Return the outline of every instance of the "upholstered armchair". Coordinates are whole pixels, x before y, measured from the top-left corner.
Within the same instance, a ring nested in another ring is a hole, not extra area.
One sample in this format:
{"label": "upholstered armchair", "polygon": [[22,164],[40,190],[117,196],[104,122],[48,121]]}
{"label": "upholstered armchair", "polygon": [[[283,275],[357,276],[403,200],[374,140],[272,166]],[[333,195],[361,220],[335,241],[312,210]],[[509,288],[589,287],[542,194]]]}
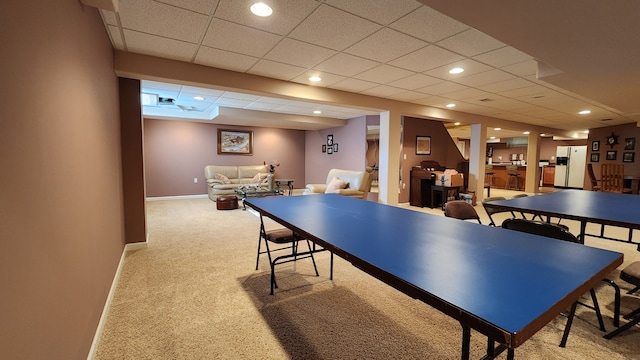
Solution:
{"label": "upholstered armchair", "polygon": [[360,171],[336,169],[331,169],[328,173],[325,184],[307,184],[303,193],[303,195],[321,194],[328,193],[333,193],[351,197],[364,199],[371,188],[371,180],[372,180],[370,171]]}

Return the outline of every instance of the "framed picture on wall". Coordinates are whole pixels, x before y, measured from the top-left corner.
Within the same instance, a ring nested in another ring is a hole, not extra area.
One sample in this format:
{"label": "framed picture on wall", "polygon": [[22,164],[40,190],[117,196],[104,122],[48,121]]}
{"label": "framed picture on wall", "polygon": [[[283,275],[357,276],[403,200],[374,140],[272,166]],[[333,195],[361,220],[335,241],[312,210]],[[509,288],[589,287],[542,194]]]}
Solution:
{"label": "framed picture on wall", "polygon": [[623,155],[623,162],[634,162],[635,153],[633,152],[624,152]]}
{"label": "framed picture on wall", "polygon": [[592,144],[592,149],[590,150],[595,151],[599,151],[599,149],[600,141],[593,141]]}
{"label": "framed picture on wall", "polygon": [[333,152],[336,153],[338,152],[338,144],[336,143],[334,143],[333,148]]}
{"label": "framed picture on wall", "polygon": [[429,136],[416,136],[416,155],[430,155],[431,153],[431,137]]}
{"label": "framed picture on wall", "polygon": [[617,151],[611,150],[606,152],[606,160],[616,160],[617,156]]}
{"label": "framed picture on wall", "polygon": [[322,153],[326,153],[327,149],[327,148],[326,144],[323,144],[322,147]]}
{"label": "framed picture on wall", "polygon": [[253,131],[227,130],[218,128],[218,154],[253,155]]}
{"label": "framed picture on wall", "polygon": [[591,162],[599,162],[599,153],[592,153],[591,156]]}
{"label": "framed picture on wall", "polygon": [[634,150],[635,148],[635,138],[626,138],[625,141],[625,145],[624,150]]}

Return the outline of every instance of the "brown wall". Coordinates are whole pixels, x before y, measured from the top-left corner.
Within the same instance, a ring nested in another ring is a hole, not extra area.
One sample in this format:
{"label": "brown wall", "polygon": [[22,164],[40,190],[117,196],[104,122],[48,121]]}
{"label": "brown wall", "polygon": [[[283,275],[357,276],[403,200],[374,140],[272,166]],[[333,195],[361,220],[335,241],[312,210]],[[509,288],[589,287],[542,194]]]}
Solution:
{"label": "brown wall", "polygon": [[124,244],[118,89],[113,63],[113,52],[100,17],[95,9],[83,7],[78,0],[44,1],[7,0],[3,4],[3,19],[0,24],[2,63],[0,70],[2,85],[0,92],[0,197],[1,260],[0,265],[0,352],[5,359],[86,359]]}
{"label": "brown wall", "polygon": [[[461,171],[460,164],[464,159],[458,148],[446,129],[443,123],[439,121],[404,117],[403,132],[403,147],[402,154],[406,155],[406,159],[401,159],[401,180],[399,202],[401,203],[409,201],[410,185],[410,171],[412,167],[419,165],[421,161],[429,160],[436,161],[443,166]],[[416,136],[431,136],[431,155],[416,155],[415,147],[416,143]]]}
{"label": "brown wall", "polygon": [[[622,125],[596,129],[591,129],[589,134],[588,147],[587,163],[592,163],[596,178],[600,179],[600,165],[604,163],[624,164],[624,169],[625,175],[640,176],[640,159],[638,154],[640,143],[640,128],[633,124]],[[618,144],[612,147],[606,144],[606,138],[613,133],[618,136]],[[633,150],[625,150],[625,139],[635,139],[636,142]],[[623,162],[623,153],[634,153],[634,162]],[[606,155],[607,151],[616,151],[616,160],[606,160]],[[599,162],[590,162],[592,153],[599,153]],[[592,145],[593,141],[599,141],[599,151],[592,151]],[[590,188],[590,182],[585,182],[585,188]]]}
{"label": "brown wall", "polygon": [[[305,138],[304,131],[257,127],[245,127],[186,121],[144,119],[145,174],[148,197],[190,195],[206,194],[207,190],[204,175],[204,166],[209,165],[256,165],[275,160],[281,164],[276,170],[276,178],[287,178],[295,180],[294,187],[303,188],[305,184],[304,166],[305,162]],[[239,129],[253,131],[254,141],[254,152],[253,156],[241,155],[217,154],[217,128],[228,129]],[[198,183],[194,183],[194,178],[198,178]]]}

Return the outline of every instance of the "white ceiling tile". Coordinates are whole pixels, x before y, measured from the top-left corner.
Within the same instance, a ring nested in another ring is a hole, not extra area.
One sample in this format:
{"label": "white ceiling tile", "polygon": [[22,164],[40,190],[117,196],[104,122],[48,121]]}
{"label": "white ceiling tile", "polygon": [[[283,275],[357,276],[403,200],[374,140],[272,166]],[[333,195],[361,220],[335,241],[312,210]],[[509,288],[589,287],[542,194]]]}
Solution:
{"label": "white ceiling tile", "polygon": [[197,12],[203,14],[207,15],[211,14],[212,10],[217,6],[219,0],[157,0],[157,1],[175,6]]}
{"label": "white ceiling tile", "polygon": [[515,78],[513,75],[500,70],[494,69],[491,70],[464,77],[454,80],[457,82],[469,86],[476,87],[480,87],[484,85],[498,82],[508,80]]}
{"label": "white ceiling tile", "polygon": [[363,93],[368,95],[382,97],[387,97],[399,94],[405,92],[405,90],[385,85],[380,85],[373,88],[363,91]]}
{"label": "white ceiling tile", "polygon": [[434,85],[427,86],[422,88],[416,89],[417,91],[422,92],[433,95],[440,95],[445,94],[450,92],[459,91],[467,88],[465,85],[458,84],[451,82],[442,82]]}
{"label": "white ceiling tile", "polygon": [[[344,80],[345,78],[344,76],[336,75],[328,73],[323,73],[316,70],[310,70],[306,72],[291,80],[291,81],[308,85],[315,86],[325,87],[333,84],[340,81]],[[309,77],[316,75],[321,77],[321,81],[317,82],[310,82]]]}
{"label": "white ceiling tile", "polygon": [[182,61],[190,61],[194,56],[197,49],[196,45],[190,43],[162,37],[150,35],[143,33],[128,30],[124,30],[125,39],[128,51],[136,53],[140,53]]}
{"label": "white ceiling tile", "polygon": [[313,45],[296,40],[287,38],[286,38],[272,49],[264,58],[268,60],[276,61],[287,64],[310,68],[324,61],[335,54],[336,54],[336,51]]}
{"label": "white ceiling tile", "polygon": [[388,85],[408,90],[413,90],[436,84],[442,82],[442,80],[422,74],[415,74],[398,80],[390,82],[386,85]]}
{"label": "white ceiling tile", "polygon": [[533,59],[532,57],[512,47],[504,46],[504,47],[475,56],[472,58],[478,61],[495,67],[502,67],[524,62]]}
{"label": "white ceiling tile", "polygon": [[450,100],[443,97],[437,96],[426,96],[426,97],[412,101],[410,102],[414,103],[428,106],[432,106],[436,104],[440,104],[448,101]]}
{"label": "white ceiling tile", "polygon": [[246,72],[260,59],[250,56],[211,48],[205,46],[200,47],[195,59],[195,63],[233,71]]}
{"label": "white ceiling tile", "polygon": [[202,45],[252,56],[257,57],[262,57],[278,43],[282,38],[281,36],[255,29],[245,26],[218,19],[213,19],[209,27],[203,40]]}
{"label": "white ceiling tile", "polygon": [[391,99],[400,101],[411,102],[418,99],[422,99],[426,96],[424,95],[426,94],[414,91],[405,91],[405,92],[390,96],[388,97]]}
{"label": "white ceiling tile", "polygon": [[307,70],[303,67],[296,66],[290,65],[268,60],[260,60],[247,72],[249,73],[257,75],[265,76],[277,79],[289,80],[297,76]]}
{"label": "white ceiling tile", "polygon": [[330,73],[346,76],[352,76],[380,65],[378,62],[343,53],[339,53],[334,56],[319,64],[314,68],[322,71],[326,71]]}
{"label": "white ceiling tile", "polygon": [[395,80],[401,78],[407,77],[413,75],[414,73],[407,70],[402,69],[387,65],[381,65],[357,75],[354,77],[357,79],[374,82],[381,84],[384,84]]}
{"label": "white ceiling tile", "polygon": [[470,29],[438,42],[438,45],[450,50],[469,57],[494,50],[506,46],[503,43],[477,30],[470,28]]}
{"label": "white ceiling tile", "polygon": [[273,14],[268,17],[261,17],[253,15],[249,9],[256,0],[220,0],[219,4],[214,14],[215,17],[269,32],[281,35],[285,35],[289,33],[302,21],[309,16],[314,9],[320,4],[314,0],[280,0],[276,2],[268,2],[273,10]]}
{"label": "white ceiling tile", "polygon": [[381,26],[372,22],[326,5],[321,5],[307,18],[289,34],[289,37],[309,43],[318,45],[335,50],[343,50],[373,33],[381,28]]}
{"label": "white ceiling tile", "polygon": [[343,80],[328,87],[331,88],[358,93],[364,90],[377,86],[378,84],[372,82],[351,78]]}
{"label": "white ceiling tile", "polygon": [[188,86],[182,86],[181,91],[187,93],[196,94],[202,96],[206,98],[210,98],[214,97],[217,98],[223,95],[224,95],[225,91],[216,89],[212,89],[196,87]]}
{"label": "white ceiling tile", "polygon": [[366,19],[370,19],[375,22],[383,25],[387,25],[392,22],[417,8],[422,5],[414,0],[351,0],[347,1],[343,0],[325,0],[326,3]]}
{"label": "white ceiling tile", "polygon": [[[449,80],[456,81],[459,79],[470,76],[476,74],[488,71],[494,69],[489,66],[468,58],[460,60],[432,69],[428,71],[424,72],[425,74],[445,80]],[[449,70],[455,67],[460,67],[464,69],[464,72],[459,74],[449,74]]]}
{"label": "white ceiling tile", "polygon": [[531,76],[535,77],[537,70],[537,61],[532,59],[527,61],[502,67],[501,68],[502,70],[513,74],[518,76],[525,77]]}
{"label": "white ceiling tile", "polygon": [[391,61],[388,63],[391,65],[417,72],[422,72],[464,59],[463,56],[434,45],[430,45],[415,51]]}
{"label": "white ceiling tile", "polygon": [[388,28],[385,28],[366,38],[360,42],[346,49],[345,52],[354,55],[381,62],[386,62],[405,55],[427,45],[427,43]]}
{"label": "white ceiling tile", "polygon": [[254,101],[248,100],[235,99],[227,98],[220,98],[214,103],[218,106],[235,107],[243,108],[248,105],[252,103]]}
{"label": "white ceiling tile", "polygon": [[390,27],[428,42],[433,43],[462,32],[470,28],[469,27],[428,7],[424,6],[419,9],[391,24]]}
{"label": "white ceiling tile", "polygon": [[488,92],[473,88],[467,88],[451,92],[447,92],[446,95],[449,98],[455,100],[480,99],[488,97],[490,94]]}
{"label": "white ceiling tile", "polygon": [[243,100],[252,101],[250,102],[257,101],[261,98],[261,97],[257,95],[241,93],[230,91],[225,91],[221,98],[226,99]]}
{"label": "white ceiling tile", "polygon": [[134,1],[124,1],[120,2],[121,11],[119,13],[120,18],[123,28],[137,31],[149,34],[153,34],[168,38],[185,41],[193,43],[198,43],[203,32],[208,22],[208,17],[204,15],[165,4],[150,0],[138,0]]}
{"label": "white ceiling tile", "polygon": [[481,89],[485,91],[497,93],[501,93],[512,90],[523,88],[530,87],[534,84],[524,79],[518,78],[514,78],[507,80],[503,81],[489,84],[481,86]]}

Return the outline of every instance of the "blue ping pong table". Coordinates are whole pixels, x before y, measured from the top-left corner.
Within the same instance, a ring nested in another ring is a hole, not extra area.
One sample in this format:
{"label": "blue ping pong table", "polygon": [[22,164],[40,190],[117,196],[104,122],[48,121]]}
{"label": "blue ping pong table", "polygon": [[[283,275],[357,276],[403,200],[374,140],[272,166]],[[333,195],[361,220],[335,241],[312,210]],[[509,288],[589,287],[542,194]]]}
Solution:
{"label": "blue ping pong table", "polygon": [[[482,204],[486,207],[504,211],[516,211],[538,215],[546,217],[548,222],[550,217],[575,220],[580,222],[580,232],[578,237],[583,244],[585,236],[590,236],[623,242],[632,243],[632,231],[640,228],[640,198],[636,195],[578,190],[569,189],[541,195],[494,201]],[[618,239],[604,236],[604,225],[614,226],[629,229],[628,239]],[[602,225],[600,234],[586,234],[586,223],[594,223]],[[640,243],[634,243],[638,245],[640,251]]]}
{"label": "blue ping pong table", "polygon": [[460,322],[462,329],[461,359],[468,359],[471,333],[473,329],[488,337],[487,360],[507,350],[509,359],[513,359],[515,349],[578,299],[622,263],[623,254],[519,232],[492,227],[337,195],[313,195],[309,196],[279,197],[247,199],[248,206],[348,261],[354,266],[411,297],[418,299]]}

